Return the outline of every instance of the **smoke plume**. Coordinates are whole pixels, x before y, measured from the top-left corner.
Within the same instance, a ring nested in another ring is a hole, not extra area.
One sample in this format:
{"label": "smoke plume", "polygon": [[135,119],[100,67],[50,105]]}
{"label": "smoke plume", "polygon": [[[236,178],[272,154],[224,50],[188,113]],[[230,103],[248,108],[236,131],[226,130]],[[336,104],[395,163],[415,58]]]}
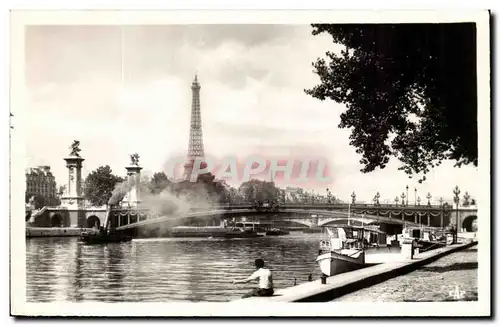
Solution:
{"label": "smoke plume", "polygon": [[134,184],[135,183],[131,180],[127,180],[123,182],[121,182],[116,184],[111,197],[108,201],[108,205],[115,205],[122,201],[126,194],[133,188]]}
{"label": "smoke plume", "polygon": [[[117,205],[122,201],[127,193],[135,187],[139,188],[139,203],[137,208],[143,211],[147,211],[158,214],[159,218],[170,217],[173,223],[166,223],[160,227],[160,232],[164,232],[173,226],[178,225],[182,225],[185,221],[185,216],[191,211],[195,209],[205,211],[209,211],[219,207],[218,203],[213,201],[208,195],[207,190],[204,185],[190,182],[172,183],[165,189],[159,193],[154,193],[150,185],[151,176],[142,174],[139,184],[132,179],[117,184],[108,203],[110,205]],[[142,227],[147,230],[147,226]],[[150,228],[159,228],[157,226]]]}

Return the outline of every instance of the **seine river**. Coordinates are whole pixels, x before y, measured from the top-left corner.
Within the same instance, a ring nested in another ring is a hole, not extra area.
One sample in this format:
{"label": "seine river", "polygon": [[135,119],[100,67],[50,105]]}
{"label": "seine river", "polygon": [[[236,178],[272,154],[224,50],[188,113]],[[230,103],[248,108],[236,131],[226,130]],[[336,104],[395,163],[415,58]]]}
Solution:
{"label": "seine river", "polygon": [[295,278],[298,285],[307,281],[310,272],[315,280],[321,275],[315,261],[321,234],[305,234],[298,232],[286,236],[266,237],[250,239],[182,239],[178,238],[138,239],[127,243],[98,245],[86,245],[78,243],[78,238],[32,238],[26,240],[27,252],[27,301],[32,302],[66,302],[99,301],[103,302],[134,301],[166,302],[171,301],[227,301],[236,299],[253,287],[254,283],[233,285],[231,280],[244,278],[254,271],[253,262],[255,258],[263,258],[268,266],[273,270],[275,288],[294,286]]}

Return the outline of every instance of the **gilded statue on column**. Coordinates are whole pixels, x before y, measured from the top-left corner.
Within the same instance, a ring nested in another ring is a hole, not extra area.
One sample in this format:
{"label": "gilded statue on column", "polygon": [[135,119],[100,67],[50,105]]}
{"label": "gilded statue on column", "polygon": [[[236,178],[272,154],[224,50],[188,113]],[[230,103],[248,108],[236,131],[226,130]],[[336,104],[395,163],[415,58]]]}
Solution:
{"label": "gilded statue on column", "polygon": [[74,140],[74,141],[70,147],[71,151],[70,155],[80,157],[79,152],[82,150],[78,147],[80,146],[80,142],[76,140]]}
{"label": "gilded statue on column", "polygon": [[133,154],[131,154],[130,157],[131,161],[131,165],[135,165],[138,166],[139,164],[139,154],[135,153]]}

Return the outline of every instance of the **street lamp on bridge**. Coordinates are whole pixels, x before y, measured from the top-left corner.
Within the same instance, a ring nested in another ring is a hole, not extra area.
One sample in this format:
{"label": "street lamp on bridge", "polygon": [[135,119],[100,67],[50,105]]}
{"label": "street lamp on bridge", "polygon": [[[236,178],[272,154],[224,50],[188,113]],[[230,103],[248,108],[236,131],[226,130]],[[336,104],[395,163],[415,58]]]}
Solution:
{"label": "street lamp on bridge", "polygon": [[408,206],[408,202],[409,198],[408,193],[409,187],[410,186],[406,185],[406,206]]}
{"label": "street lamp on bridge", "polygon": [[456,205],[456,215],[455,236],[454,243],[457,243],[458,239],[458,223],[459,219],[458,212],[460,200],[459,193],[460,195],[460,190],[457,185],[453,190],[454,196],[454,201]]}
{"label": "street lamp on bridge", "polygon": [[402,206],[405,206],[405,196],[404,191],[401,195],[402,201]]}

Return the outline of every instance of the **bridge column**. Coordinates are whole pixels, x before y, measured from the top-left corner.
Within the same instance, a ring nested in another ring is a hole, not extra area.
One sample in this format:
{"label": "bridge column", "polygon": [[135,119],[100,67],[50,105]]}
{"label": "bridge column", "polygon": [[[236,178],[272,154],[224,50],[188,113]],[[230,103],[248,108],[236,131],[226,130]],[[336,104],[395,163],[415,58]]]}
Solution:
{"label": "bridge column", "polygon": [[431,227],[430,226],[430,219],[431,217],[429,211],[427,214],[427,226]]}
{"label": "bridge column", "polygon": [[131,155],[131,161],[130,165],[125,167],[127,171],[127,180],[130,186],[130,189],[124,197],[122,202],[122,206],[129,207],[137,207],[140,202],[140,195],[139,191],[140,177],[141,176],[140,172],[143,168],[139,166],[138,160],[138,156],[138,154]]}
{"label": "bridge column", "polygon": [[68,157],[64,158],[66,162],[66,166],[68,169],[68,179],[66,193],[61,198],[61,205],[74,213],[70,223],[72,227],[84,227],[86,223],[86,218],[84,208],[84,198],[82,195],[82,180],[81,175],[82,163],[84,160],[79,154],[80,150],[78,147],[80,144],[76,142],[71,146],[72,150]]}
{"label": "bridge column", "polygon": [[443,211],[441,211],[441,215],[440,218],[441,216],[440,227],[443,228],[444,222],[444,215]]}
{"label": "bridge column", "polygon": [[418,223],[417,213],[415,213],[414,216],[414,223]]}

